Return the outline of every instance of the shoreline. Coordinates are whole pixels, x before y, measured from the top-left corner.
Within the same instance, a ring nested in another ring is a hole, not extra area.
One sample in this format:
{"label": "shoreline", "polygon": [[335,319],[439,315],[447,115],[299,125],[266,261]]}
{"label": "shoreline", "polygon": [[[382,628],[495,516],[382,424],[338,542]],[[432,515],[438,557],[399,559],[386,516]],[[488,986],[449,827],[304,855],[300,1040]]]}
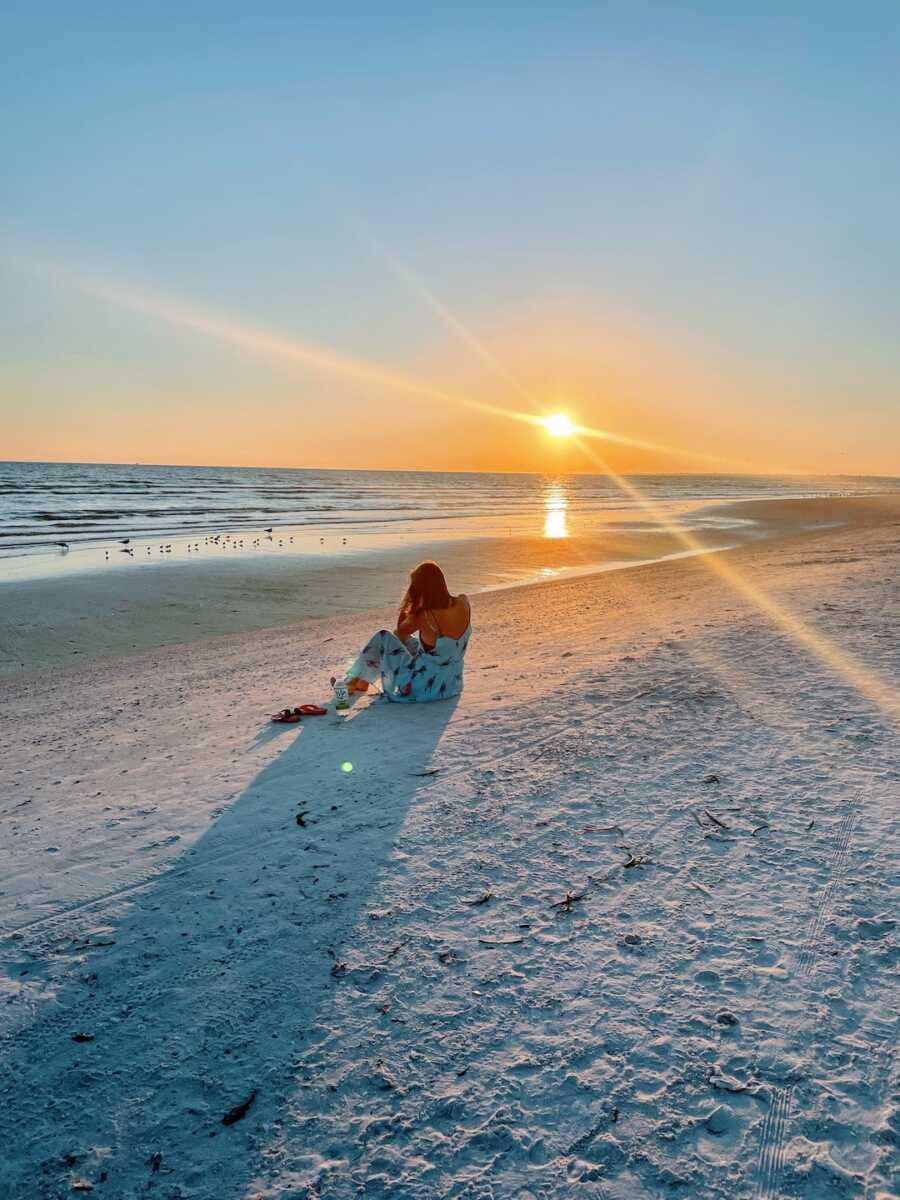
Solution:
{"label": "shoreline", "polygon": [[[392,525],[415,527],[420,521],[437,526],[470,520],[490,534],[488,524],[496,519],[502,527],[508,520],[524,528],[531,523],[514,497],[508,496],[500,504],[513,503],[513,508],[497,510],[493,503],[485,511],[429,513],[410,518],[411,509],[387,510],[374,517],[351,507],[340,513],[330,503],[296,521],[286,515],[297,510],[249,505],[247,511],[256,513],[217,520],[217,510],[211,509],[198,522],[140,525],[140,521],[163,515],[164,510],[103,510],[103,517],[113,523],[102,529],[92,528],[100,518],[93,508],[82,512],[86,525],[78,526],[79,508],[61,512],[19,513],[17,519],[34,524],[29,534],[0,528],[0,573],[5,563],[50,552],[62,539],[78,550],[114,550],[124,533],[134,541],[148,544],[177,539],[184,542],[218,536],[244,537],[262,532],[267,521],[279,533],[316,536],[325,533],[378,533]],[[644,483],[662,506],[682,503],[709,505],[742,503],[759,498],[775,500],[803,500],[883,497],[898,493],[900,479],[891,476],[827,475],[791,475],[744,473],[673,472],[662,475],[641,472],[627,478]],[[373,475],[388,479],[430,477],[443,480],[469,477],[481,481],[497,478],[523,479],[546,488],[566,487],[566,481],[599,481],[605,478],[593,471],[569,472],[557,477],[528,472],[447,471],[236,467],[199,467],[187,465],[39,462],[0,461],[0,468],[39,467],[133,471],[192,473],[237,472],[251,475],[259,482],[273,472],[314,481],[328,477],[369,486]],[[659,494],[657,487],[661,481],[705,481],[709,490],[696,494]],[[605,499],[609,511],[620,509],[623,499],[615,488]],[[604,513],[604,503],[590,503],[584,513],[589,517]],[[135,478],[129,480],[139,491],[160,480]],[[746,479],[749,489],[746,495],[735,494],[734,483]],[[575,487],[572,498],[579,504],[584,498]],[[434,529],[429,529],[422,540],[434,537]],[[36,515],[49,524],[33,523]],[[774,492],[765,488],[777,483]],[[128,524],[114,523],[123,518]]]}
{"label": "shoreline", "polygon": [[[455,588],[476,595],[647,566],[687,553],[676,537],[646,524],[639,513],[609,517],[592,534],[572,537],[473,537],[375,552],[347,548],[344,554],[325,553],[317,557],[269,556],[239,561],[225,551],[218,561],[189,560],[116,565],[108,571],[71,574],[65,578],[0,582],[0,677],[71,664],[96,662],[118,655],[271,628],[288,628],[311,621],[394,607],[409,568],[425,554],[439,558]],[[707,552],[733,552],[742,545],[814,536],[836,526],[860,529],[888,518],[900,504],[900,496],[730,501],[693,510],[704,525],[693,535]]]}
{"label": "shoreline", "polygon": [[[446,536],[453,527],[470,521],[472,527],[461,532],[458,537],[496,536],[503,527],[518,527],[523,530],[535,522],[515,510],[490,516],[486,514],[450,513],[413,518],[406,515],[372,517],[346,516],[331,521],[324,519],[302,522],[272,518],[272,527],[276,537],[318,539],[324,534],[331,537],[354,536],[385,537],[395,530],[412,533],[418,526],[433,525],[420,540],[427,541],[437,533]],[[249,521],[190,526],[169,526],[138,528],[130,532],[129,540],[136,545],[156,547],[160,540],[185,543],[228,537],[246,540],[252,535],[261,535],[267,531],[258,523]],[[767,497],[752,496],[736,497],[712,496],[688,501],[669,499],[656,501],[659,507],[676,506],[706,510],[758,503],[778,503],[856,500],[883,500],[900,494],[897,487],[865,493],[836,491],[828,495],[798,493]],[[47,555],[57,556],[55,550],[58,540],[43,539],[24,542],[0,540],[0,569]],[[79,530],[67,540],[72,551],[111,552],[118,549],[121,531],[110,529],[102,535]],[[614,513],[629,513],[637,510],[612,506],[588,511],[583,517],[601,522]],[[65,541],[62,530],[56,537]]]}

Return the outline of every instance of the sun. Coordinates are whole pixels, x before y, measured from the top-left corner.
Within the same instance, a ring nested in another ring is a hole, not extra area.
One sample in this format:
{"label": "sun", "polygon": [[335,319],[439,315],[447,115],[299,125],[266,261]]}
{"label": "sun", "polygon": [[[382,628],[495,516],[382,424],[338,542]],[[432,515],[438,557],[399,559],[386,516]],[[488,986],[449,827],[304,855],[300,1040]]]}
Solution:
{"label": "sun", "polygon": [[562,413],[557,413],[544,418],[543,423],[546,429],[555,437],[562,437],[569,436],[574,433],[576,428],[568,416]]}

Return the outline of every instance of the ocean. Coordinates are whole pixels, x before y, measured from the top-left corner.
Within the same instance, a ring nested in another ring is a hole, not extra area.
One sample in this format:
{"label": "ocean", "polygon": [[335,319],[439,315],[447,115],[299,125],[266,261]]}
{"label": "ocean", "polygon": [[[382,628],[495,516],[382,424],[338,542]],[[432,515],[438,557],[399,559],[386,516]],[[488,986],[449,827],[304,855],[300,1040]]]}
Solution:
{"label": "ocean", "polygon": [[[606,476],[251,468],[0,462],[0,556],[16,556],[54,549],[59,542],[104,546],[128,536],[134,540],[259,531],[268,527],[335,534],[344,531],[395,534],[409,541],[543,527],[550,537],[561,512],[572,527],[595,513],[635,512],[636,504]],[[630,479],[654,505],[678,507],[706,501],[878,494],[900,490],[900,479],[894,477],[701,475],[641,475]]]}

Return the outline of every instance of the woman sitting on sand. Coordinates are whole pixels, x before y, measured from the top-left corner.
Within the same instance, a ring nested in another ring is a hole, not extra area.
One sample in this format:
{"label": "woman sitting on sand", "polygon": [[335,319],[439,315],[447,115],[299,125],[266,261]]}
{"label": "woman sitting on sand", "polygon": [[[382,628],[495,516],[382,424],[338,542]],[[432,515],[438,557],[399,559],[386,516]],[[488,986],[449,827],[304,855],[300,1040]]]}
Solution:
{"label": "woman sitting on sand", "polygon": [[349,691],[364,692],[379,679],[385,698],[395,702],[422,702],[446,699],[460,694],[463,686],[463,661],[471,630],[469,601],[465,595],[451,596],[443,574],[435,562],[425,561],[412,571],[409,585],[400,608],[396,631],[380,630],[368,643],[346,674]]}

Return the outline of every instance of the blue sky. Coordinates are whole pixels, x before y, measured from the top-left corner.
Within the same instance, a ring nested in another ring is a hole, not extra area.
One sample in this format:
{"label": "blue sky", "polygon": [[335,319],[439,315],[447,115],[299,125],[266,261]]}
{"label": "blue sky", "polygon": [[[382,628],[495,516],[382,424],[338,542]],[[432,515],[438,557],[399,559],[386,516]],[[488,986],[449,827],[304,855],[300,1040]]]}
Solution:
{"label": "blue sky", "polygon": [[[0,334],[4,363],[0,402],[19,455],[65,457],[65,430],[83,455],[76,428],[118,412],[143,415],[143,425],[121,420],[122,458],[137,457],[130,441],[160,407],[216,403],[237,429],[259,401],[281,404],[288,393],[309,410],[311,440],[295,453],[314,466],[350,411],[365,418],[367,399],[326,378],[288,380],[216,343],[52,284],[27,269],[30,258],[55,261],[404,369],[465,355],[421,299],[386,268],[365,231],[382,241],[480,335],[515,356],[515,323],[532,343],[531,321],[544,309],[575,314],[582,358],[593,313],[609,314],[688,357],[700,370],[741,383],[739,399],[724,397],[714,447],[751,435],[757,402],[772,432],[784,408],[793,462],[801,450],[798,419],[809,423],[809,469],[899,470],[898,412],[900,280],[899,7],[894,4],[723,3],[316,5],[300,4],[9,4],[0,18],[0,162]],[[321,404],[338,395],[350,405],[325,422]],[[377,420],[392,410],[386,399],[373,405]]]}

